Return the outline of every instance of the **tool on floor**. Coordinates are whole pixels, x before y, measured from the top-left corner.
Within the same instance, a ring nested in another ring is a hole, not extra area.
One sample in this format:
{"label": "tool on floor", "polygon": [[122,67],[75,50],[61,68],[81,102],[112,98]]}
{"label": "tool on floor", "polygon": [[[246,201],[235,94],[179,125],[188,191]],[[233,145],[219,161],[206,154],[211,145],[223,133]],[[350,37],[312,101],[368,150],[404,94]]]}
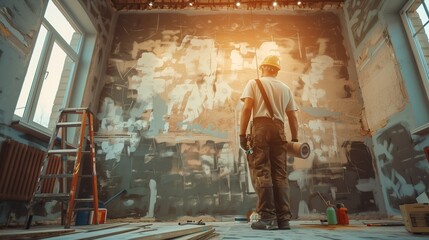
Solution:
{"label": "tool on floor", "polygon": [[[66,228],[70,228],[71,223],[74,212],[80,210],[93,210],[93,223],[98,224],[99,218],[97,182],[95,152],[93,120],[94,121],[92,112],[87,108],[66,108],[60,110],[60,116],[52,135],[48,147],[47,152],[40,171],[35,192],[28,206],[29,211],[27,216],[26,229],[30,228],[33,215],[33,209],[36,203],[45,202],[53,200],[60,201],[62,206],[61,217],[61,222]],[[76,198],[80,183],[83,177],[91,177],[92,193],[89,198]],[[81,162],[83,154],[90,154],[91,175],[82,175]],[[80,208],[75,208],[75,203],[92,203],[90,207]],[[54,191],[54,186],[57,181],[59,182],[59,190]],[[53,164],[54,159],[60,159],[57,164]],[[85,141],[87,136],[89,141]],[[68,170],[71,165],[72,169]],[[72,144],[77,141],[77,144]]]}
{"label": "tool on floor", "polygon": [[239,223],[247,223],[248,221],[248,220],[247,216],[238,216],[234,217],[234,222]]}
{"label": "tool on floor", "polygon": [[367,226],[379,226],[377,227],[386,226],[404,226],[404,223],[395,221],[391,222],[391,221],[388,222],[364,222],[362,223],[366,225]]}
{"label": "tool on floor", "polygon": [[205,225],[205,223],[201,220],[200,220],[197,222],[189,220],[183,223],[179,222],[178,225]]}

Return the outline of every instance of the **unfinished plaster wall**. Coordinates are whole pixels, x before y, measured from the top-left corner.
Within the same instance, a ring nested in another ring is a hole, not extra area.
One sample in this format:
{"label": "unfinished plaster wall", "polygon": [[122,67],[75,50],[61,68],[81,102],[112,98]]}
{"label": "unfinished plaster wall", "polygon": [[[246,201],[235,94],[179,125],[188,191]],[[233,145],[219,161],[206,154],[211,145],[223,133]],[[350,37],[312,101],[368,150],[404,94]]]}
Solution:
{"label": "unfinished plaster wall", "polygon": [[[377,173],[380,177],[381,192],[384,200],[385,210],[388,215],[399,215],[399,205],[407,203],[415,203],[417,196],[429,190],[429,165],[423,151],[424,147],[429,146],[429,137],[424,134],[412,134],[414,129],[429,121],[428,100],[421,85],[418,73],[399,13],[406,1],[399,0],[389,1],[361,1],[349,0],[345,4],[346,21],[350,30],[364,30],[350,33],[353,37],[351,43],[364,104],[364,110],[369,131],[372,137],[372,143],[367,144],[373,148]],[[365,12],[361,9],[369,9]]]}
{"label": "unfinished plaster wall", "polygon": [[365,144],[367,129],[362,120],[362,98],[355,72],[345,46],[341,22],[342,12],[301,12],[297,14],[285,11],[222,11],[218,12],[153,10],[119,15],[98,115],[100,126],[97,136],[101,199],[108,199],[120,192],[124,194],[109,203],[109,217],[127,216],[169,218],[180,216],[205,214],[216,215],[244,214],[255,205],[255,195],[248,180],[246,160],[238,145],[237,134],[241,105],[239,98],[246,82],[257,77],[257,64],[268,54],[280,55],[282,69],[277,77],[290,86],[300,107],[300,140],[310,143],[313,152],[308,159],[288,158],[294,217],[305,217],[325,212],[326,206],[320,196],[332,202],[344,202],[350,213],[378,210],[374,193],[375,175],[370,151]]}

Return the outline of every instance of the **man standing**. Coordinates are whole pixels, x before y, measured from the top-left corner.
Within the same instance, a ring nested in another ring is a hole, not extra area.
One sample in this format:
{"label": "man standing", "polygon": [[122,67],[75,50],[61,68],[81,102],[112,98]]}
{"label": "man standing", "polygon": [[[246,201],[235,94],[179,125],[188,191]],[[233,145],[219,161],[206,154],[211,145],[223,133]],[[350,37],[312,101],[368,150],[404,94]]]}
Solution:
{"label": "man standing", "polygon": [[[287,117],[291,133],[292,141],[298,141],[298,123],[297,112],[298,108],[293,98],[290,88],[282,82],[276,79],[277,74],[280,69],[280,62],[278,57],[272,55],[265,58],[259,68],[262,72],[260,80],[272,107],[272,116],[255,79],[248,82],[241,97],[244,104],[241,114],[240,125],[240,147],[248,153],[248,157],[251,179],[258,198],[256,210],[260,216],[260,220],[251,224],[252,229],[266,230],[277,229],[290,229],[289,221],[291,217],[289,198],[289,187],[287,169],[287,141],[284,129],[285,113]],[[253,111],[253,124],[251,133],[252,143],[249,147],[247,143],[246,132],[252,113]],[[251,146],[253,153],[249,150]]]}

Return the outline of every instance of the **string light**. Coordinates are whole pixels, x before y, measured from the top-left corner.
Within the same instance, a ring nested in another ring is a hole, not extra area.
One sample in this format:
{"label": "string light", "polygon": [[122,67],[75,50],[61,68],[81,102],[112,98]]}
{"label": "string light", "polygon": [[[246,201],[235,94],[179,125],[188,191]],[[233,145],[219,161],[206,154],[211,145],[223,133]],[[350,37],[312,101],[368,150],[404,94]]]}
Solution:
{"label": "string light", "polygon": [[[142,10],[147,9],[159,8],[160,9],[164,8],[179,9],[210,8],[208,9],[214,10],[218,8],[226,8],[243,9],[243,7],[248,9],[267,9],[269,10],[286,8],[287,9],[293,9],[297,8],[302,9],[318,9],[323,10],[336,7],[340,9],[343,5],[343,0],[326,0],[322,1],[310,0],[312,1],[298,0],[294,1],[288,0],[266,0],[262,1],[256,0],[247,0],[241,4],[241,0],[228,1],[222,0],[206,0],[202,1],[194,0],[168,0],[170,1],[162,0],[140,0],[138,4],[136,0],[114,0],[117,1],[126,1],[133,2],[133,5],[129,4],[124,7],[130,6],[134,9],[137,8]],[[123,7],[124,4],[118,2],[118,7]]]}

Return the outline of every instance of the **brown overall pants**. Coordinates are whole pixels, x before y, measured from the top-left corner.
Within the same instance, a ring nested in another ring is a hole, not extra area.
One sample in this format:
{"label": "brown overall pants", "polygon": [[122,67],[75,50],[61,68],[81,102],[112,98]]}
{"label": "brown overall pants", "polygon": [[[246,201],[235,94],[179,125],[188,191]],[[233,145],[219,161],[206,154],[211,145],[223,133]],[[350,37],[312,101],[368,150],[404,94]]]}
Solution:
{"label": "brown overall pants", "polygon": [[287,142],[284,130],[284,125],[282,121],[263,117],[253,118],[252,135],[253,154],[248,155],[249,167],[253,186],[258,197],[258,201],[256,206],[256,210],[264,221],[270,220],[287,221],[291,219],[291,215],[289,199],[289,186],[287,168],[287,150],[286,146]]}

